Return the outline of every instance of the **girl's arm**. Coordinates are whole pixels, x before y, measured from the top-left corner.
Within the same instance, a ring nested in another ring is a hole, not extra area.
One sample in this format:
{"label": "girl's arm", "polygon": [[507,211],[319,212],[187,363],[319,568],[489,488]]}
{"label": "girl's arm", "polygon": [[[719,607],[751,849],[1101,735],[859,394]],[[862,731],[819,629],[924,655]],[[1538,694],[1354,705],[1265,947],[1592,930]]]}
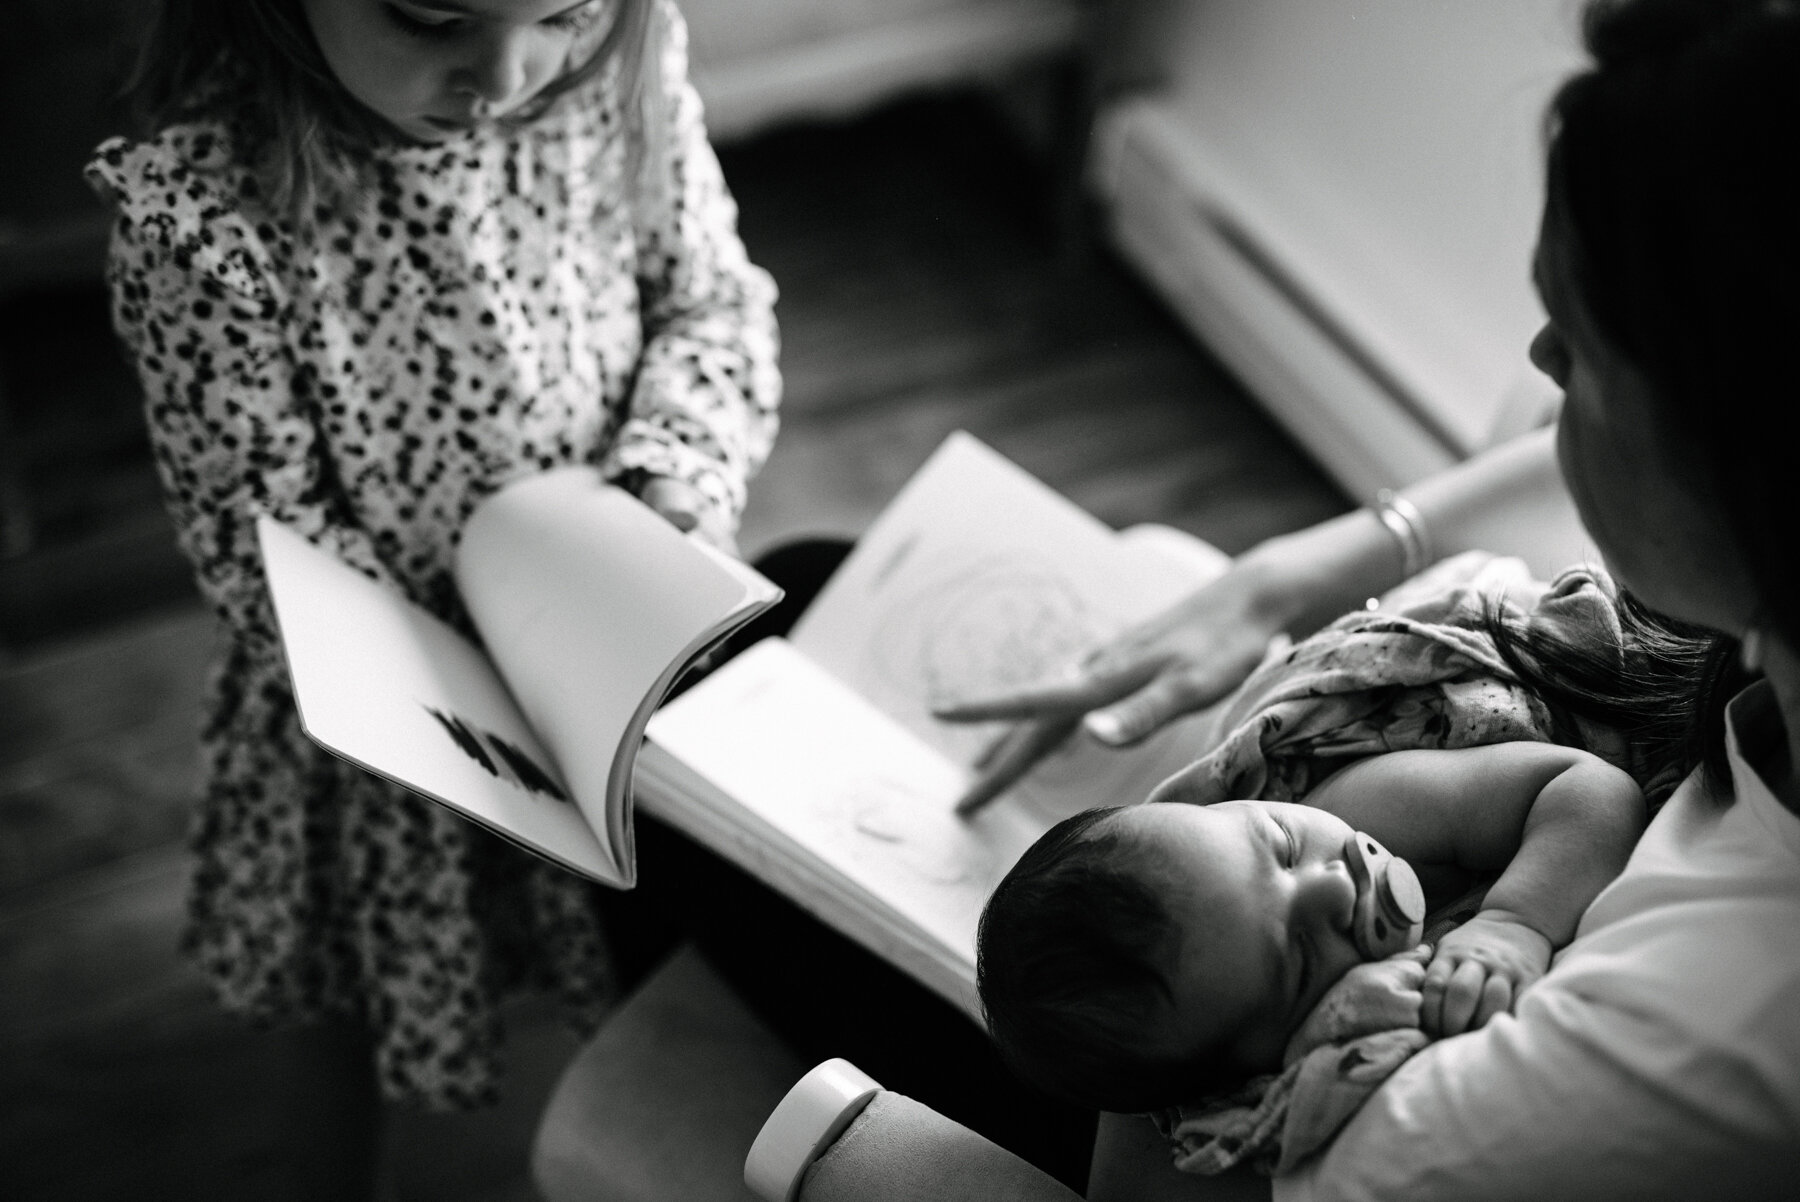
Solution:
{"label": "girl's arm", "polygon": [[394,578],[367,533],[340,512],[320,457],[314,424],[299,398],[282,331],[288,316],[261,244],[234,211],[210,211],[204,231],[183,232],[168,216],[125,204],[112,239],[108,270],[115,326],[132,355],[144,396],[150,440],[180,547],[194,564],[201,593],[241,640],[272,640],[275,631],[255,530],[256,515],[270,513],[379,581]]}
{"label": "girl's arm", "polygon": [[687,78],[686,29],[672,5],[662,4],[659,17],[665,32],[660,74],[663,119],[648,168],[658,183],[645,189],[639,221],[639,280],[646,336],[629,415],[604,463],[608,474],[640,473],[677,479],[693,486],[734,530],[748,481],[766,458],[775,433],[780,384],[776,361],[775,286],[767,274],[750,263],[736,229],[737,211],[706,135],[698,97]]}
{"label": "girl's arm", "polygon": [[1552,950],[1567,945],[1590,901],[1622,870],[1647,820],[1643,794],[1628,774],[1587,752],[1550,744],[1519,742],[1449,750],[1411,750],[1370,757],[1335,774],[1309,796],[1308,802],[1331,811],[1419,865],[1447,865],[1478,873],[1500,873],[1477,917],[1441,939],[1421,989],[1425,1030],[1444,1036],[1482,1025],[1495,1014],[1509,1010],[1517,993],[1546,970]]}

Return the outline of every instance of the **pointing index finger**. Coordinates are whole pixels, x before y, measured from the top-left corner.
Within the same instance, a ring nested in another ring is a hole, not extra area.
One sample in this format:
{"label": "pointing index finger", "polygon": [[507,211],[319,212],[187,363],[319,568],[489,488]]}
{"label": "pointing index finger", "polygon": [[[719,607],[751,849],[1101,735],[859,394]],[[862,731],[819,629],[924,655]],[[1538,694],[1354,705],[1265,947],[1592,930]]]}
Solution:
{"label": "pointing index finger", "polygon": [[1074,717],[1115,700],[1137,686],[1136,673],[1126,670],[1103,671],[1075,666],[1064,676],[1016,688],[1011,691],[985,697],[957,699],[936,704],[932,708],[933,716],[946,721],[961,722],[1027,719],[1041,717]]}
{"label": "pointing index finger", "polygon": [[968,816],[1001,794],[1062,742],[1074,730],[1075,720],[1047,720],[1040,722],[1023,723],[1002,737],[978,762],[978,775],[955,805],[955,812],[960,816]]}

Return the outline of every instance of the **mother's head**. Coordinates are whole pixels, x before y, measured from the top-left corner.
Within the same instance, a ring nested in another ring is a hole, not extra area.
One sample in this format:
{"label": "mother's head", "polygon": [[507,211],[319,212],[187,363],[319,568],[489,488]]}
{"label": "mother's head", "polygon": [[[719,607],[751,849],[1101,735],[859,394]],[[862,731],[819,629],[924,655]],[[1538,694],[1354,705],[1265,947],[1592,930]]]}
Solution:
{"label": "mother's head", "polygon": [[1603,0],[1589,10],[1586,33],[1596,67],[1567,83],[1553,103],[1548,196],[1535,271],[1551,319],[1533,345],[1533,357],[1567,392],[1559,436],[1559,458],[1582,517],[1618,576],[1643,600],[1662,612],[1738,637],[1751,626],[1800,650],[1800,591],[1794,587],[1800,511],[1795,412],[1800,405],[1800,39],[1800,0]]}

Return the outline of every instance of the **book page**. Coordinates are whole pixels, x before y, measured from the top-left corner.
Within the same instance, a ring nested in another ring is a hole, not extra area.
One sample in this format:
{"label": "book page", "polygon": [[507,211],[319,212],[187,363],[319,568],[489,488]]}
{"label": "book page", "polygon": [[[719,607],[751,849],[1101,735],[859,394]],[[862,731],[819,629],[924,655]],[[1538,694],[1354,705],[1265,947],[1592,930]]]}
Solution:
{"label": "book page", "polygon": [[658,712],[648,727],[650,742],[717,788],[698,789],[648,752],[641,762],[640,803],[753,871],[829,922],[906,969],[974,1016],[975,929],[980,909],[999,878],[1043,828],[1039,820],[1012,807],[994,806],[965,820],[952,811],[968,775],[779,638],[755,644]]}
{"label": "book page", "polygon": [[[1225,569],[1228,559],[1197,539],[1152,526],[1124,538],[972,437],[958,432],[945,442],[882,513],[791,633],[797,648],[934,749],[958,765],[971,765],[1007,728],[1002,724],[950,724],[931,717],[934,702],[989,695],[1068,672],[1088,652],[1137,621],[1150,617]],[[1174,725],[1138,748],[1119,752],[1078,734],[1013,788],[1014,803],[1037,807],[1050,821],[1095,805],[1136,803],[1158,782],[1202,753],[1206,722],[1204,714]]]}
{"label": "book page", "polygon": [[987,895],[1027,846],[1055,821],[1095,805],[1136,803],[1160,780],[1201,754],[1207,715],[1180,724],[1143,747],[1122,752],[1074,739],[1015,788],[966,819],[952,810],[971,777],[968,765],[1001,728],[956,726],[931,719],[928,705],[938,696],[1000,688],[1056,671],[1128,623],[1156,611],[1225,568],[1225,557],[1189,536],[1153,526],[1118,535],[969,437],[948,441],[884,512],[797,626],[791,643],[766,639],[715,671],[653,717],[642,767],[642,802],[976,1016],[974,978],[975,925]]}
{"label": "book page", "polygon": [[632,763],[648,716],[687,664],[710,644],[777,600],[781,592],[752,569],[689,538],[631,495],[604,482],[593,468],[573,466],[514,481],[481,505],[465,525],[456,562],[457,586],[493,658],[527,720],[546,746],[591,825],[617,858],[622,879],[635,880],[629,798]]}
{"label": "book page", "polygon": [[451,627],[278,522],[264,516],[257,529],[302,725],[308,736],[341,757],[434,799],[576,872],[617,884],[615,860],[590,829],[553,762],[482,651]]}

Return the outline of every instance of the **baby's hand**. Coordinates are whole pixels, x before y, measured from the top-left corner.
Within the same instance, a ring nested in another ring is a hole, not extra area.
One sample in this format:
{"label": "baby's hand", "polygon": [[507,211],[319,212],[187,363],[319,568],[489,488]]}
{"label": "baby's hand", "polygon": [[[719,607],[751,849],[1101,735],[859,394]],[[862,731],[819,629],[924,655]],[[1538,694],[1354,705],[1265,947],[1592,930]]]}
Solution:
{"label": "baby's hand", "polygon": [[740,557],[730,518],[694,486],[676,478],[650,475],[641,489],[640,499],[679,529],[734,557]]}
{"label": "baby's hand", "polygon": [[1486,911],[1442,937],[1424,978],[1422,1017],[1425,1032],[1441,1038],[1481,1027],[1497,1014],[1510,1011],[1518,995],[1547,969],[1552,949],[1549,939],[1527,925],[1492,911]]}
{"label": "baby's hand", "polygon": [[1421,988],[1432,949],[1422,946],[1382,960],[1360,964],[1350,969],[1325,993],[1290,1040],[1283,1057],[1287,1066],[1321,1045],[1339,1043],[1365,1034],[1420,1025],[1422,998]]}

